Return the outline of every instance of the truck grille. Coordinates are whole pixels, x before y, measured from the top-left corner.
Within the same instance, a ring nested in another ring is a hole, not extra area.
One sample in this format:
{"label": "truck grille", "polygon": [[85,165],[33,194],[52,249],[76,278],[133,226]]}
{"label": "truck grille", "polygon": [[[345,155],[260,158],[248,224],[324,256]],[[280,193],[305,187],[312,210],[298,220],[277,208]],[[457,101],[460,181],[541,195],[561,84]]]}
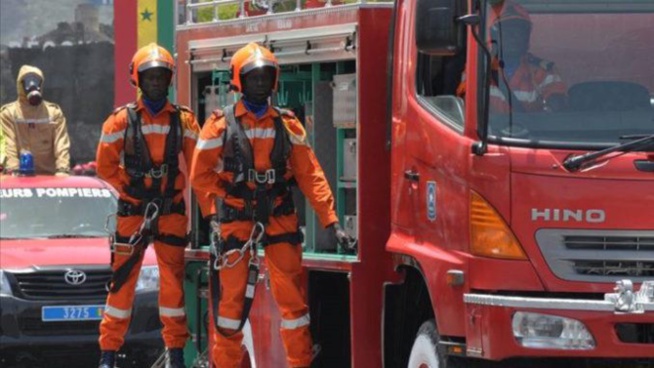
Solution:
{"label": "truck grille", "polygon": [[[11,274],[15,280],[18,291],[18,295],[27,300],[46,300],[50,301],[75,299],[75,301],[100,300],[104,301],[107,294],[105,287],[106,282],[110,279],[112,273],[109,267],[103,267],[101,268],[92,268],[40,269],[35,271],[23,272],[16,272]],[[86,277],[84,282],[78,285],[71,285],[66,281],[65,274],[70,270],[78,270],[84,272]]]}
{"label": "truck grille", "polygon": [[618,323],[615,327],[617,335],[620,341],[626,343],[654,344],[654,323]]}
{"label": "truck grille", "polygon": [[629,278],[636,282],[654,279],[654,231],[569,230],[557,229],[543,229],[536,232],[536,240],[551,270],[560,278],[573,281],[612,282],[625,278]]}

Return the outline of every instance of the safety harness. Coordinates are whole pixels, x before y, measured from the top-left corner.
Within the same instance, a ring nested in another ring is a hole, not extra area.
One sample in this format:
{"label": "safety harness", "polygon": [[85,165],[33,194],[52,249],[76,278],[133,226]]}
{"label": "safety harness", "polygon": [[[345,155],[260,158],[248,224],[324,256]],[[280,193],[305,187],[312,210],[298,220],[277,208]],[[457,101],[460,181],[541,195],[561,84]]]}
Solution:
{"label": "safety harness", "polygon": [[[286,216],[295,212],[290,186],[294,184],[294,180],[287,177],[287,163],[290,156],[291,142],[280,115],[290,113],[277,109],[278,115],[274,117],[275,131],[275,140],[270,156],[272,168],[260,173],[254,169],[254,156],[250,142],[242,125],[234,114],[234,106],[230,105],[224,108],[224,114],[227,125],[223,140],[223,153],[224,171],[233,173],[233,181],[223,183],[228,195],[242,199],[245,204],[243,210],[228,205],[223,201],[219,204],[221,224],[237,221],[252,221],[254,225],[248,240],[242,241],[230,235],[226,240],[220,236],[218,224],[215,224],[212,238],[210,258],[211,296],[212,309],[216,330],[224,336],[229,337],[239,332],[244,326],[253,302],[260,264],[257,254],[257,248],[280,243],[301,244],[303,240],[302,232],[297,232],[274,235],[266,234],[265,229],[270,217]],[[218,324],[219,315],[218,308],[220,297],[220,269],[233,267],[240,262],[249,250],[251,256],[248,267],[247,285],[241,318],[238,328],[231,333],[227,333]],[[237,252],[238,257],[230,263],[229,257]],[[281,203],[275,206],[275,200],[281,196]],[[255,189],[249,188],[248,183],[254,184]]]}
{"label": "safety harness", "polygon": [[[148,147],[143,134],[142,118],[133,103],[126,106],[128,122],[124,138],[123,158],[125,170],[130,178],[130,184],[123,189],[129,196],[142,202],[138,205],[119,199],[118,204],[117,216],[143,216],[144,220],[139,230],[128,237],[120,236],[117,231],[110,239],[113,264],[113,254],[129,255],[129,259],[114,272],[111,279],[107,284],[107,290],[112,293],[118,292],[127,279],[133,268],[143,256],[148,246],[154,239],[173,246],[187,246],[188,238],[161,234],[158,227],[159,216],[175,213],[185,215],[185,204],[183,200],[178,203],[173,203],[174,198],[179,192],[175,187],[175,182],[179,172],[179,154],[182,149],[183,130],[180,121],[180,107],[174,105],[176,112],[170,115],[169,131],[166,137],[164,160],[161,165],[155,165],[152,161]],[[152,180],[151,186],[146,189],[145,182],[146,177]],[[165,176],[166,184],[162,192],[161,184]]]}

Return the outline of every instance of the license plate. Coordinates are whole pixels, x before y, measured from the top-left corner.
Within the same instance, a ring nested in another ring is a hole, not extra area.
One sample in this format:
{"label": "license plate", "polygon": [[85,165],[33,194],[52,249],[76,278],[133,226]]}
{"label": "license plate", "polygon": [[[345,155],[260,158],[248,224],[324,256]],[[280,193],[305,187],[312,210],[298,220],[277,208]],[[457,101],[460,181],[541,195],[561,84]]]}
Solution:
{"label": "license plate", "polygon": [[102,318],[105,306],[103,305],[80,305],[76,306],[46,306],[42,307],[42,321],[46,322],[65,321],[76,321],[97,320],[101,320]]}

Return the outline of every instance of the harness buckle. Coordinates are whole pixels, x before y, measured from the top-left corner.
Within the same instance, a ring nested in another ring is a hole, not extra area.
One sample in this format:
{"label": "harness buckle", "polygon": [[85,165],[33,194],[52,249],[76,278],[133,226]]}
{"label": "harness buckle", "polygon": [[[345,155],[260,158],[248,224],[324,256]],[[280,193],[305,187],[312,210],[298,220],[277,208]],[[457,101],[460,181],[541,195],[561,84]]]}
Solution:
{"label": "harness buckle", "polygon": [[133,254],[134,250],[134,245],[129,243],[126,243],[112,242],[110,246],[110,248],[111,252],[115,254],[127,256],[131,256]]}
{"label": "harness buckle", "polygon": [[259,184],[274,184],[276,180],[276,173],[274,169],[269,169],[263,172],[258,172],[253,169],[248,169],[248,181],[253,182]]}
{"label": "harness buckle", "polygon": [[158,169],[156,168],[151,168],[146,174],[147,177],[158,179],[162,178],[165,174],[166,176],[168,172],[168,164],[162,164]]}

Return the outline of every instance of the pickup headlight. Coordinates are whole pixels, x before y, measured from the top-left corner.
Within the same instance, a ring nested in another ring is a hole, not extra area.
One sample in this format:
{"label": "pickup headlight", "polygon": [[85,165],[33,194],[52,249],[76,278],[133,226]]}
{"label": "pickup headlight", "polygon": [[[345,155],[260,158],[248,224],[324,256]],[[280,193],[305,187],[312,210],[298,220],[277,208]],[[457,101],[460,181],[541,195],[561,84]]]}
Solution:
{"label": "pickup headlight", "polygon": [[135,290],[137,291],[153,291],[158,290],[159,286],[159,271],[158,266],[143,266],[140,271]]}
{"label": "pickup headlight", "polygon": [[10,286],[9,281],[4,271],[0,269],[0,294],[5,295],[12,295],[11,284]]}

